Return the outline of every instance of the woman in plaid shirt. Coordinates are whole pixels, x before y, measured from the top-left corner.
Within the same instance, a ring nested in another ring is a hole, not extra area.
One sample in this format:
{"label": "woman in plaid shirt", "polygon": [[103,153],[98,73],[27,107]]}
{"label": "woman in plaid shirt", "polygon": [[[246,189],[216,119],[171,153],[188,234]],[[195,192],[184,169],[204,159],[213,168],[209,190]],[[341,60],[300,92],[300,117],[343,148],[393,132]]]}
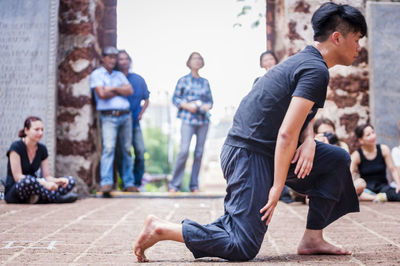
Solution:
{"label": "woman in plaid shirt", "polygon": [[199,76],[199,71],[204,65],[203,57],[197,52],[193,52],[189,57],[186,64],[191,70],[189,74],[179,79],[173,97],[173,103],[178,109],[177,117],[182,119],[180,152],[179,152],[173,173],[173,178],[169,185],[169,192],[175,192],[180,188],[189,151],[191,139],[194,134],[196,135],[196,144],[190,182],[190,189],[193,193],[198,191],[198,176],[200,169],[204,146],[209,124],[209,115],[208,111],[212,108],[213,102],[212,96],[208,80]]}

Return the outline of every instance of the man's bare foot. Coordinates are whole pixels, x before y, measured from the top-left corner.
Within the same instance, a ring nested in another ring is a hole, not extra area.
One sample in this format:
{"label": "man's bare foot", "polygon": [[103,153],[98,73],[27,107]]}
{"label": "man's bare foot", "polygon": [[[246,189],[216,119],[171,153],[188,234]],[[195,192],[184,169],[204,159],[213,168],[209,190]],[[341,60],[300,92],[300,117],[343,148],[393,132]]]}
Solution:
{"label": "man's bare foot", "polygon": [[138,239],[135,244],[134,248],[134,252],[137,257],[138,262],[147,262],[149,261],[145,255],[144,253],[146,249],[147,249],[152,246],[156,243],[161,240],[162,229],[158,227],[157,223],[160,219],[152,215],[149,215],[146,219],[142,230]]}
{"label": "man's bare foot", "polygon": [[326,254],[337,255],[351,255],[351,251],[349,251],[339,247],[333,245],[324,240],[322,236],[322,230],[309,230],[307,229],[298,247],[297,252],[300,255]]}
{"label": "man's bare foot", "polygon": [[142,230],[137,241],[136,242],[134,248],[134,252],[139,262],[147,262],[149,261],[144,254],[145,250],[149,248],[158,242],[162,240],[170,240],[179,242],[183,243],[184,241],[182,231],[182,224],[178,223],[173,223],[166,220],[163,220],[153,215],[149,215],[146,219]]}

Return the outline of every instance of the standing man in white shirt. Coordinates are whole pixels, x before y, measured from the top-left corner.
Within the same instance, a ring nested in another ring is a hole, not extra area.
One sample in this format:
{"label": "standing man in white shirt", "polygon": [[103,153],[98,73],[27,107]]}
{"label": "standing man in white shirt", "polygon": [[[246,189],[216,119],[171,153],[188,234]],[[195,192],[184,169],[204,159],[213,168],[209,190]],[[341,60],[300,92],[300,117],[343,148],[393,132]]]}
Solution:
{"label": "standing man in white shirt", "polygon": [[102,130],[102,152],[100,165],[101,187],[101,191],[106,195],[112,191],[113,183],[113,169],[117,139],[118,138],[119,147],[122,154],[120,174],[123,181],[125,191],[132,191],[134,187],[134,181],[132,171],[133,167],[131,153],[132,124],[130,110],[130,105],[127,96],[132,95],[133,91],[132,87],[124,74],[121,72],[113,70],[116,64],[118,50],[114,47],[109,46],[102,49],[102,65],[91,73],[90,80],[90,86],[94,93],[96,101],[96,109],[99,110]]}

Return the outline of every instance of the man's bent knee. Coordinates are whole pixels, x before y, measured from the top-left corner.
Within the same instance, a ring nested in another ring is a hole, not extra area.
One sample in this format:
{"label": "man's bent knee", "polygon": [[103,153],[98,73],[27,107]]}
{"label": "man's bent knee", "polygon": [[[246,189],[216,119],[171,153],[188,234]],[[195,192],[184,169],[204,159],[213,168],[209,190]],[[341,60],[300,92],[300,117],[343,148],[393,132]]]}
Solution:
{"label": "man's bent knee", "polygon": [[329,165],[334,168],[337,169],[337,167],[350,167],[351,159],[350,155],[348,152],[341,148],[337,147],[335,147],[335,150],[331,155],[329,159],[330,159],[330,161]]}

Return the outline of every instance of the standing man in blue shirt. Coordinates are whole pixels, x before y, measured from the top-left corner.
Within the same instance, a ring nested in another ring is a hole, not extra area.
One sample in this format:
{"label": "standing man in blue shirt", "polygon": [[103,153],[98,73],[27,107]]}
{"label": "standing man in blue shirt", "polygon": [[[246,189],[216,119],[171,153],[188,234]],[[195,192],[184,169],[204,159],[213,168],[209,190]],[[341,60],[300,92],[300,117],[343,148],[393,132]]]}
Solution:
{"label": "standing man in blue shirt", "polygon": [[90,86],[94,93],[96,101],[96,107],[100,114],[102,130],[102,152],[100,165],[101,187],[101,191],[106,195],[112,191],[113,181],[113,169],[117,138],[120,146],[121,155],[121,163],[120,172],[124,185],[124,190],[129,191],[133,191],[134,184],[132,170],[131,143],[132,133],[131,131],[132,123],[130,111],[130,105],[127,96],[132,95],[133,91],[132,87],[123,73],[113,70],[116,64],[118,51],[115,47],[105,47],[102,51],[102,65],[91,73],[90,80]]}
{"label": "standing man in blue shirt", "polygon": [[[127,78],[129,82],[134,89],[134,94],[127,96],[130,106],[132,121],[132,145],[134,149],[135,157],[133,165],[134,187],[132,188],[133,192],[138,192],[142,182],[142,178],[145,170],[145,160],[144,156],[145,152],[145,147],[142,132],[140,126],[140,121],[149,104],[149,92],[145,80],[139,75],[135,73],[129,72],[132,61],[128,53],[124,50],[120,50],[117,57],[117,69],[123,73]],[[142,101],[144,102],[142,106]]]}

